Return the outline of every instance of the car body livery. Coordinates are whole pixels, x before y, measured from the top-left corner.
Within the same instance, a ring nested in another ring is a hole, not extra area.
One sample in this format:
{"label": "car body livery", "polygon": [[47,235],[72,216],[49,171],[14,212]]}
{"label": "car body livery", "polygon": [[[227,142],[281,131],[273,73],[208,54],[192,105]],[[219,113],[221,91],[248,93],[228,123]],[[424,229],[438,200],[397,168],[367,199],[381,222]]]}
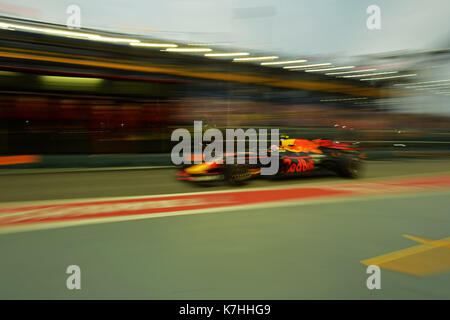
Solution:
{"label": "car body livery", "polygon": [[[263,165],[259,164],[249,164],[250,157],[259,157],[255,152],[247,152],[244,154],[235,154],[235,160],[233,164],[227,164],[225,156],[220,157],[220,161],[212,161],[199,163],[190,165],[186,165],[179,171],[176,174],[177,179],[186,181],[199,182],[226,181],[230,184],[235,185],[239,185],[252,178],[260,176],[271,179],[289,176],[309,176],[318,172],[329,171],[333,172],[340,176],[348,178],[357,178],[360,172],[362,161],[361,159],[365,157],[357,148],[350,144],[321,139],[312,140],[302,139],[280,139],[279,145],[270,147],[269,152],[278,151],[279,168],[276,174],[271,176],[264,176],[260,175]],[[237,164],[237,158],[245,158],[245,164]]]}

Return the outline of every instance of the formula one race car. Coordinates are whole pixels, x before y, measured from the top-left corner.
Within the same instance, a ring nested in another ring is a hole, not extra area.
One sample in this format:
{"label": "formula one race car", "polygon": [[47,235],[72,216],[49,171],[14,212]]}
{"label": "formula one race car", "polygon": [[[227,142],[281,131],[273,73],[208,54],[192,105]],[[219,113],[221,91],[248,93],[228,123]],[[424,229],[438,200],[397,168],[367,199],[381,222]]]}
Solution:
{"label": "formula one race car", "polygon": [[[272,146],[268,152],[278,151],[279,156],[278,158],[279,164],[277,174],[270,176],[262,176],[261,173],[262,164],[249,164],[249,160],[244,164],[238,164],[235,160],[232,165],[226,163],[225,157],[220,157],[220,161],[215,161],[203,162],[191,165],[185,165],[181,170],[176,173],[176,178],[180,180],[196,182],[200,182],[225,181],[232,185],[239,185],[244,183],[251,178],[260,177],[265,177],[271,179],[289,176],[309,176],[319,172],[332,172],[342,177],[349,178],[358,178],[362,167],[362,160],[366,156],[351,144],[335,142],[330,140],[316,139],[317,140],[296,139],[280,139],[280,144],[277,146]],[[248,159],[254,156],[259,157],[256,153],[248,152],[244,155],[240,155]]]}

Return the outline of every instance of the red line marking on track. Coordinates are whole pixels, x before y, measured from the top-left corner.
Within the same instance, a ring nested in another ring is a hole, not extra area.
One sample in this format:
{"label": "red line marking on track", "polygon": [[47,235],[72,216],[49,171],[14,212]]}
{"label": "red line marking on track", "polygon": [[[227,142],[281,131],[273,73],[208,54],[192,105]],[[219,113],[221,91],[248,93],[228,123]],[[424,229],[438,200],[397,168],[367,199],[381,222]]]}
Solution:
{"label": "red line marking on track", "polygon": [[56,204],[26,205],[0,208],[0,227],[15,226],[19,225],[78,220],[148,214],[177,212],[200,209],[217,208],[223,208],[236,206],[262,203],[335,197],[363,196],[370,194],[385,194],[426,191],[450,187],[450,175],[408,178],[397,178],[385,180],[378,180],[333,184],[329,186],[299,187],[300,186],[271,189],[234,191],[177,195],[178,194],[144,198],[126,198],[113,200],[71,201]]}

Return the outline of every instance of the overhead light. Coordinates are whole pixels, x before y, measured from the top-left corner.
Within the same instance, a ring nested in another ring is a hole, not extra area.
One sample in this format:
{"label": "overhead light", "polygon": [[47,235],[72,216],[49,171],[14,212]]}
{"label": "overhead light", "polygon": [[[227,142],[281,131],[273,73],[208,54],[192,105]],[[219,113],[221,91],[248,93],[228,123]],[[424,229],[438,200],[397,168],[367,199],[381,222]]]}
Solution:
{"label": "overhead light", "polygon": [[213,50],[209,48],[169,48],[162,51],[177,52],[208,52]]}
{"label": "overhead light", "polygon": [[422,82],[413,83],[399,84],[394,84],[394,86],[406,86],[417,85],[433,83],[448,82],[450,82],[450,79],[445,79],[447,80],[438,80]]}
{"label": "overhead light", "polygon": [[256,57],[240,58],[235,58],[234,57],[233,62],[240,62],[251,61],[268,60],[276,59],[279,57],[277,56],[264,56],[260,57]]}
{"label": "overhead light", "polygon": [[0,22],[0,27],[1,29],[5,29],[14,30],[11,26],[11,25],[4,23]]}
{"label": "overhead light", "polygon": [[405,88],[409,89],[424,88],[433,88],[440,89],[435,87],[449,86],[450,84],[450,83],[437,83],[435,84],[422,85],[412,86],[406,86]]}
{"label": "overhead light", "polygon": [[285,61],[269,62],[262,62],[261,65],[277,65],[284,64],[301,63],[309,61],[305,59],[300,59],[302,60],[295,60]]}
{"label": "overhead light", "polygon": [[365,69],[349,71],[342,72],[326,73],[326,75],[333,75],[348,74],[362,72],[368,72],[378,70],[374,68],[372,69]]}
{"label": "overhead light", "polygon": [[363,100],[367,99],[366,97],[362,97],[360,98],[345,98],[329,99],[322,99],[319,101],[324,102],[342,101],[348,101],[359,100]]}
{"label": "overhead light", "polygon": [[377,80],[381,80],[397,78],[410,77],[417,76],[417,74],[405,74],[407,75],[402,75],[386,77],[370,78],[360,79],[360,81],[364,81]]}
{"label": "overhead light", "polygon": [[379,75],[392,74],[398,73],[398,71],[392,71],[388,72],[383,72],[367,74],[359,74],[355,75],[341,76],[338,78],[350,78],[363,77],[374,76]]}
{"label": "overhead light", "polygon": [[116,42],[138,43],[140,40],[135,39],[119,38],[102,36],[97,34],[86,33],[73,31],[68,31],[60,29],[47,28],[35,27],[24,25],[11,24],[7,23],[0,22],[0,28],[10,28],[20,30],[36,32],[45,33],[49,34],[69,37],[82,38],[89,40],[97,41]]}
{"label": "overhead light", "polygon": [[22,30],[45,33],[56,34],[65,36],[82,37],[99,37],[99,35],[86,33],[62,30],[58,29],[44,28],[35,27],[23,25],[12,24],[8,23],[0,22],[0,27],[5,28],[11,28],[21,30]]}
{"label": "overhead light", "polygon": [[176,44],[162,43],[152,43],[134,42],[130,42],[130,45],[136,46],[149,47],[177,47],[177,45]]}
{"label": "overhead light", "polygon": [[234,53],[209,53],[205,54],[205,56],[212,57],[219,57],[236,56],[246,56],[250,54],[251,53],[245,52],[236,52]]}
{"label": "overhead light", "polygon": [[134,43],[138,43],[141,41],[136,39],[117,38],[100,36],[101,35],[94,35],[92,36],[88,36],[89,41],[90,40],[97,41],[116,42],[123,42]]}
{"label": "overhead light", "polygon": [[330,63],[322,63],[318,64],[305,65],[293,66],[288,66],[282,67],[285,69],[289,69],[306,68],[311,67],[328,66],[332,64]]}
{"label": "overhead light", "polygon": [[342,67],[337,67],[321,69],[311,69],[304,71],[307,72],[319,72],[335,70],[348,69],[354,68],[356,66],[344,66]]}

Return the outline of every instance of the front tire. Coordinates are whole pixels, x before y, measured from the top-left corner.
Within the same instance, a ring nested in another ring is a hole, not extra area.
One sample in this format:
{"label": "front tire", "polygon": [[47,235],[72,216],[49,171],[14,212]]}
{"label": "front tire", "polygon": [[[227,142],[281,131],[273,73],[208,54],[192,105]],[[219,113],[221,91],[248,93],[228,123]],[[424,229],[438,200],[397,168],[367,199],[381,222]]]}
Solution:
{"label": "front tire", "polygon": [[244,165],[240,165],[239,164],[235,165],[231,165],[226,167],[225,172],[225,179],[227,183],[233,186],[236,186],[245,184],[251,177],[251,175],[248,166]]}

